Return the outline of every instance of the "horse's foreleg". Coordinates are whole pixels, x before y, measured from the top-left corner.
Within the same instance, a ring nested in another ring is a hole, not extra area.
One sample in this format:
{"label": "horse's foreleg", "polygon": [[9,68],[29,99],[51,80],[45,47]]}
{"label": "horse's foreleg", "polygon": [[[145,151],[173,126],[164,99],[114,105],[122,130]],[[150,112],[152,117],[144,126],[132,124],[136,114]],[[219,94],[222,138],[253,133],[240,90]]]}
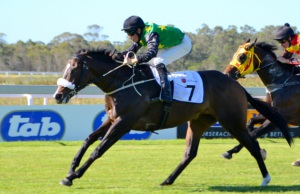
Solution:
{"label": "horse's foreleg", "polygon": [[204,120],[199,119],[195,121],[190,121],[189,124],[189,132],[187,137],[186,135],[186,149],[182,160],[175,170],[172,173],[161,185],[171,185],[182,172],[188,165],[197,155],[199,143],[200,143],[200,139],[204,131],[216,121],[211,119],[211,117],[205,117],[207,121],[202,121]]}
{"label": "horse's foreleg", "polygon": [[232,154],[236,153],[240,153],[239,152],[243,147],[244,146],[240,144],[236,146],[230,150],[227,151],[222,154],[221,153],[221,157],[222,157],[229,160],[232,158]]}
{"label": "horse's foreleg", "polygon": [[264,116],[260,115],[252,118],[248,121],[246,126],[249,132],[253,131],[255,129],[254,126],[254,125],[258,124],[262,124],[266,119]]}
{"label": "horse's foreleg", "polygon": [[[251,134],[252,131],[254,131],[254,125],[257,124],[261,124],[266,120],[265,117],[261,116],[256,116],[258,117],[254,117],[249,120],[247,124],[247,128],[250,134]],[[244,146],[240,144],[231,149],[227,151],[220,155],[224,158],[227,159],[231,159],[233,154],[237,153],[241,152],[240,151],[243,147]]]}
{"label": "horse's foreleg", "polygon": [[268,120],[266,120],[261,126],[256,129],[252,131],[251,131],[250,135],[255,138],[261,137],[262,136],[271,131],[275,130],[277,127],[272,123]]}
{"label": "horse's foreleg", "polygon": [[90,166],[95,160],[99,158],[116,142],[124,135],[130,131],[131,127],[131,126],[133,122],[125,122],[124,120],[118,119],[111,126],[104,137],[100,144],[100,145],[97,146],[88,159],[77,171],[70,174],[59,183],[66,186],[71,186],[74,179],[82,177],[83,175]]}
{"label": "horse's foreleg", "polygon": [[107,131],[111,125],[111,121],[112,120],[108,119],[96,130],[87,137],[89,138],[86,138],[82,146],[77,153],[73,159],[69,170],[68,175],[70,175],[76,171],[74,170],[78,167],[83,156],[89,147],[91,145],[100,138],[105,136],[105,135]]}

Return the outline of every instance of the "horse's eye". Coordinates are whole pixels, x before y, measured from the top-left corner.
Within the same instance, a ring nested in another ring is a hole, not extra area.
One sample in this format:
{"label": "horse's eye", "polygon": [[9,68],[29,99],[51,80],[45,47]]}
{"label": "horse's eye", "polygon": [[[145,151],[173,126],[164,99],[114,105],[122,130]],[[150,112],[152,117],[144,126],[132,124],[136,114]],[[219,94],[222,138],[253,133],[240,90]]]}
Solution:
{"label": "horse's eye", "polygon": [[78,71],[77,65],[73,65],[75,66],[72,66],[70,70],[71,70],[70,73],[72,75],[76,74]]}
{"label": "horse's eye", "polygon": [[247,58],[246,54],[243,53],[238,55],[237,59],[240,63],[244,63],[247,59]]}
{"label": "horse's eye", "polygon": [[76,69],[75,71],[74,69],[70,71],[70,75],[74,75],[76,73]]}

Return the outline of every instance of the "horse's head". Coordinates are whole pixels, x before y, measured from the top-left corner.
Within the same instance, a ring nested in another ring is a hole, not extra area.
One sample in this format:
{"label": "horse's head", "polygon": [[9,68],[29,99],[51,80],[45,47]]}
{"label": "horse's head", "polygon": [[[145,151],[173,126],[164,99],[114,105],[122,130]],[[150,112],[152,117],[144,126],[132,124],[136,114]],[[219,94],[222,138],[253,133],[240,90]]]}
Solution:
{"label": "horse's head", "polygon": [[243,77],[247,74],[249,74],[253,72],[259,68],[261,61],[257,55],[254,50],[254,46],[256,42],[256,40],[252,43],[250,43],[250,39],[240,46],[234,55],[228,66],[227,66],[223,72],[225,74],[234,79],[237,79]]}
{"label": "horse's head", "polygon": [[120,65],[120,63],[115,61],[117,54],[115,49],[107,48],[101,48],[103,49],[91,50],[81,50],[79,51],[69,59],[66,67],[63,74],[63,77],[58,79],[57,82],[58,88],[54,95],[57,103],[67,103],[76,93],[90,84],[93,83],[105,92],[107,92],[103,89],[110,91],[114,89],[115,85],[112,84],[116,76],[112,76],[111,75],[109,79],[105,79],[105,75],[109,74],[111,70]]}
{"label": "horse's head", "polygon": [[74,55],[73,57],[68,60],[67,67],[66,65],[62,78],[57,79],[57,83],[58,87],[54,95],[55,100],[59,104],[64,103],[68,103],[70,99],[71,98],[80,90],[87,86],[91,81],[91,76],[92,76],[86,65],[86,61],[88,57],[90,57],[86,54],[88,53],[83,50]]}

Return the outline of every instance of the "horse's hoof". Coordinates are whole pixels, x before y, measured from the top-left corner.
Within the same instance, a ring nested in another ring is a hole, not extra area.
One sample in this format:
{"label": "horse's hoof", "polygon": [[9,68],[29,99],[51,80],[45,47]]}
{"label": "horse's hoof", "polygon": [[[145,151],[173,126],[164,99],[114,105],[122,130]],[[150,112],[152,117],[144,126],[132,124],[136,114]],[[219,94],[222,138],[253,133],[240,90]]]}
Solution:
{"label": "horse's hoof", "polygon": [[263,178],[263,180],[261,184],[261,186],[268,186],[268,185],[271,180],[271,176],[270,178],[269,173],[267,176]]}
{"label": "horse's hoof", "polygon": [[60,181],[60,184],[64,186],[72,186],[72,181],[68,180],[70,179],[65,178],[64,179]]}
{"label": "horse's hoof", "polygon": [[227,152],[223,152],[225,153],[221,154],[221,158],[222,157],[229,160],[232,158],[232,154],[231,154]]}
{"label": "horse's hoof", "polygon": [[300,166],[300,159],[299,159],[295,161],[290,165],[296,166]]}
{"label": "horse's hoof", "polygon": [[167,180],[165,181],[159,185],[163,186],[172,185],[173,183],[174,182],[170,182]]}

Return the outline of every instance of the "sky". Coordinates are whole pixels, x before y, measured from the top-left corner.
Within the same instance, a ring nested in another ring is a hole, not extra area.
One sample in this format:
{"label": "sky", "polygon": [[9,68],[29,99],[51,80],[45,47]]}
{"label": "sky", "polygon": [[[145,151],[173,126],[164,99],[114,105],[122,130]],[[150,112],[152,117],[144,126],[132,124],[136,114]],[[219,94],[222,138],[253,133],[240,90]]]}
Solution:
{"label": "sky", "polygon": [[87,27],[95,24],[104,28],[100,33],[109,36],[108,40],[112,42],[119,41],[124,42],[128,36],[121,30],[125,19],[132,15],[138,15],[146,22],[153,22],[160,25],[172,24],[179,28],[185,32],[197,33],[197,29],[202,28],[203,23],[207,25],[212,29],[216,26],[221,26],[226,29],[233,25],[240,27],[248,25],[259,31],[266,26],[271,25],[277,26],[282,25],[287,22],[292,26],[297,26],[300,19],[293,14],[287,12],[292,8],[284,9],[285,3],[281,0],[253,0],[249,1],[233,0],[129,0],[0,0],[0,33],[4,33],[6,42],[10,44],[15,43],[20,40],[25,42],[29,40],[36,41],[41,41],[47,44],[57,36],[67,32],[82,35],[88,31]]}

